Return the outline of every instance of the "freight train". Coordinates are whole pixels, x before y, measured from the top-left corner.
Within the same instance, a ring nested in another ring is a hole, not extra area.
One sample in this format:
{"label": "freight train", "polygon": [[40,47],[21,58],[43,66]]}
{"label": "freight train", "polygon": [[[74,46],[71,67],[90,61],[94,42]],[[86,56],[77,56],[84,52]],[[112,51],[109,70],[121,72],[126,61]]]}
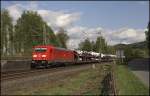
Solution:
{"label": "freight train", "polygon": [[99,53],[93,52],[89,52],[77,50],[76,51],[74,50],[70,50],[62,48],[55,47],[51,45],[38,45],[40,46],[35,46],[33,47],[32,58],[31,68],[33,68],[42,67],[47,68],[53,65],[61,64],[65,64],[65,63],[69,64],[69,63],[71,64],[72,62],[85,61],[100,61],[101,59],[101,57]]}

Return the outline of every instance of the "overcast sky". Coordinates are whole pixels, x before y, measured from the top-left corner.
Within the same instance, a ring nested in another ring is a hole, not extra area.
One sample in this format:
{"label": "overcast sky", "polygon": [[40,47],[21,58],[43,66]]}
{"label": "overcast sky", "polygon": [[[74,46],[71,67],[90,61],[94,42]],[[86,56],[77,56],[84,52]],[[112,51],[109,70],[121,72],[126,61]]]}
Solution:
{"label": "overcast sky", "polygon": [[37,11],[45,21],[46,21],[48,25],[52,27],[55,32],[56,33],[57,33],[57,29],[58,27],[62,27],[66,29],[67,31],[68,36],[69,34],[70,39],[67,44],[70,49],[73,49],[78,47],[79,42],[83,41],[87,37],[94,41],[99,34],[98,33],[100,30],[102,34],[106,39],[109,45],[112,45],[117,44],[121,42],[126,44],[131,43],[137,42],[145,40],[145,36],[144,31],[146,28],[148,24],[149,18],[149,5],[148,1],[2,1],[1,3],[1,7],[4,8],[8,9],[9,12],[13,19],[13,23],[15,24],[16,20],[20,17],[23,10],[30,10]]}

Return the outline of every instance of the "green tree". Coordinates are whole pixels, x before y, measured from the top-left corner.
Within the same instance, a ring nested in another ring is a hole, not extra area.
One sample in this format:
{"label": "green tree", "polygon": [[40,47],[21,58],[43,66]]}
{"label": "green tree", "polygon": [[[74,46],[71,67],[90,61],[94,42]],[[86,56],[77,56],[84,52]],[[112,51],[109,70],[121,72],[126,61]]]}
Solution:
{"label": "green tree", "polygon": [[124,50],[124,54],[126,58],[127,61],[129,61],[136,58],[144,58],[145,56],[145,54],[143,50],[142,49],[134,48],[130,47],[132,46],[127,46],[120,48]]}
{"label": "green tree", "polygon": [[61,43],[59,40],[60,39],[56,36],[51,28],[52,27],[49,27],[45,22],[44,26],[45,24],[45,28],[46,28],[44,33],[46,34],[45,38],[46,36],[45,40],[46,38],[46,44],[50,44],[58,47],[61,47],[62,44]]}
{"label": "green tree", "polygon": [[115,52],[115,48],[112,46],[107,46],[107,53],[112,54],[117,54]]}
{"label": "green tree", "polygon": [[134,49],[133,52],[134,53],[133,57],[136,58],[144,58],[144,54],[145,55],[143,50],[139,49]]}
{"label": "green tree", "polygon": [[16,51],[17,53],[21,53],[21,55],[25,53],[27,53],[31,52],[32,46],[39,44],[42,44],[43,38],[43,27],[44,23],[42,19],[37,13],[38,12],[28,11],[24,11],[20,18],[17,21],[17,23],[15,27],[15,36],[16,40],[15,38],[16,44],[15,43],[16,47]]}
{"label": "green tree", "polygon": [[67,48],[67,45],[66,44],[69,38],[69,36],[68,36],[63,28],[60,28],[60,29],[56,36],[57,36],[57,37],[61,43],[61,47],[66,48]]}
{"label": "green tree", "polygon": [[95,42],[93,40],[91,43],[92,50],[90,51],[95,51]]}
{"label": "green tree", "polygon": [[87,39],[84,40],[86,41],[81,42],[79,45],[79,49],[81,50],[88,51],[92,51],[92,44],[89,39],[88,37]]}
{"label": "green tree", "polygon": [[108,53],[107,44],[105,40],[101,35],[99,38],[98,36],[95,44],[95,51],[98,52],[104,53]]}
{"label": "green tree", "polygon": [[9,14],[7,10],[6,9],[2,9],[1,12],[1,54],[2,56],[6,55],[4,56],[13,55],[12,51],[13,47],[13,28],[12,19]]}
{"label": "green tree", "polygon": [[43,20],[39,14],[36,13],[38,12],[28,11],[24,11],[20,18],[17,20],[17,24],[15,26],[15,44],[16,48],[15,48],[17,53],[21,55],[30,55],[32,51],[32,47],[36,45],[51,44],[57,46],[59,46],[58,41],[54,33],[51,28],[47,25],[47,23],[43,21]]}

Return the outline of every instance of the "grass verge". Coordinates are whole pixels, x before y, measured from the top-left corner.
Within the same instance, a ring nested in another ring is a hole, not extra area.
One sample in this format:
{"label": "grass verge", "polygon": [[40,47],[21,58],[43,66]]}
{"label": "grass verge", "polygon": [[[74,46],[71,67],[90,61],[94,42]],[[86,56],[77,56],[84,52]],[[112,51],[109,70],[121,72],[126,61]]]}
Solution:
{"label": "grass verge", "polygon": [[116,86],[118,91],[118,95],[149,95],[149,88],[144,85],[131,71],[126,67],[128,66],[122,65],[118,65],[117,64],[115,73],[116,75]]}

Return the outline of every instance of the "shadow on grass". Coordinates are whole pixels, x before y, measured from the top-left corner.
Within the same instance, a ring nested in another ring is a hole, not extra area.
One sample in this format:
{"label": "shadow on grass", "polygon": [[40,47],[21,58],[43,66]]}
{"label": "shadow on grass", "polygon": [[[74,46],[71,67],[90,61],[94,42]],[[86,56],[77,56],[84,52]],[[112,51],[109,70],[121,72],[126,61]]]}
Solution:
{"label": "shadow on grass", "polygon": [[110,82],[111,78],[111,73],[109,72],[104,78],[102,82],[101,81],[102,84],[101,95],[108,95],[112,93],[111,91],[112,91]]}

